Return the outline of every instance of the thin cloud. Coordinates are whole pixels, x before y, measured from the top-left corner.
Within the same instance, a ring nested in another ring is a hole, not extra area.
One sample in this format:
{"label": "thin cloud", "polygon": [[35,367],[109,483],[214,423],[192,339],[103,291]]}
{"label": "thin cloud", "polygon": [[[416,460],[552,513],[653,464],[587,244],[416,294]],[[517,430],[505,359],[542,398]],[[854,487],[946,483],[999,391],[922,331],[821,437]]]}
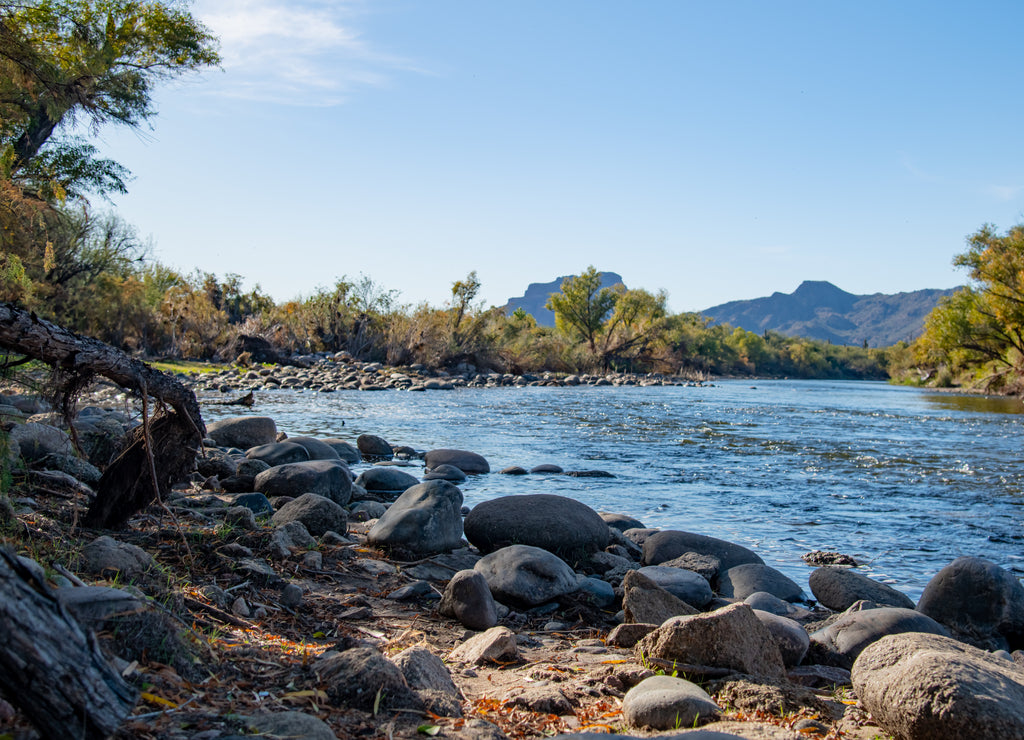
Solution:
{"label": "thin cloud", "polygon": [[396,72],[419,71],[408,60],[378,51],[362,37],[352,22],[354,18],[352,3],[284,0],[201,0],[194,8],[195,13],[221,41],[223,75],[215,83],[218,94],[289,105],[314,106],[331,106],[343,103],[352,91],[359,88],[385,86]]}

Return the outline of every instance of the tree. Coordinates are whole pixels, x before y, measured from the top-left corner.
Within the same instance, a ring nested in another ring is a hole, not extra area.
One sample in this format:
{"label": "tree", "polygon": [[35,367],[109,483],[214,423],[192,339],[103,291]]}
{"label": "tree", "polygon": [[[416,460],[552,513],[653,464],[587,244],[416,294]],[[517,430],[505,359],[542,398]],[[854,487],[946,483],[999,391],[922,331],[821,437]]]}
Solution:
{"label": "tree", "polygon": [[619,284],[614,290],[616,297],[613,313],[602,328],[605,338],[602,351],[604,367],[609,367],[617,361],[624,361],[629,363],[649,352],[652,345],[660,340],[666,326],[667,308],[667,295],[664,290],[655,294],[643,289],[628,290]]}
{"label": "tree", "polygon": [[609,288],[602,287],[602,277],[594,266],[590,266],[581,275],[567,278],[563,281],[560,293],[552,294],[546,304],[547,308],[555,312],[556,324],[560,329],[577,334],[581,340],[587,343],[592,354],[597,354],[596,339],[602,331],[605,319],[615,306],[617,295],[615,291]]}

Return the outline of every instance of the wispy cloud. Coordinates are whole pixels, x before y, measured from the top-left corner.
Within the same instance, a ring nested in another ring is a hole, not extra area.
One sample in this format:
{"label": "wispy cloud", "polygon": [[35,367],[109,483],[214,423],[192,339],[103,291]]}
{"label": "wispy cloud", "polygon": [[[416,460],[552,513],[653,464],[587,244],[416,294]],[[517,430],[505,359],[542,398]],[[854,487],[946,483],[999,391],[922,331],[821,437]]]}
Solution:
{"label": "wispy cloud", "polygon": [[357,3],[334,0],[200,0],[193,8],[194,13],[220,38],[224,73],[217,85],[218,93],[244,98],[291,105],[312,106],[331,106],[343,103],[352,91],[361,87],[386,85],[394,73],[416,69],[409,60],[380,52],[362,37],[355,25]]}

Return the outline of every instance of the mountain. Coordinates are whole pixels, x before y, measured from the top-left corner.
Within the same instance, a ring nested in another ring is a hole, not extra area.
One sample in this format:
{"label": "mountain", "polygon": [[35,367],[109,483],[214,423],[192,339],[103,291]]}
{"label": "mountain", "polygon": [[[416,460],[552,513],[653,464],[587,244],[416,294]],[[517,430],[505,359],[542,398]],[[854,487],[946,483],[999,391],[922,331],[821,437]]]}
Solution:
{"label": "mountain", "polygon": [[[523,296],[510,299],[503,308],[508,315],[521,308],[527,313],[533,315],[538,325],[551,327],[555,325],[554,313],[544,307],[551,293],[560,293],[562,282],[571,276],[562,276],[548,283],[531,283]],[[602,287],[611,287],[617,284],[623,283],[622,277],[615,272],[601,272]]]}
{"label": "mountain", "polygon": [[924,319],[942,297],[952,294],[957,289],[932,289],[893,294],[856,295],[847,292],[826,281],[805,281],[791,294],[775,293],[767,297],[730,302],[709,308],[700,312],[717,324],[727,324],[760,333],[768,330],[789,336],[808,338],[848,345],[865,343],[873,347],[889,346],[899,341],[911,341],[923,333]]}

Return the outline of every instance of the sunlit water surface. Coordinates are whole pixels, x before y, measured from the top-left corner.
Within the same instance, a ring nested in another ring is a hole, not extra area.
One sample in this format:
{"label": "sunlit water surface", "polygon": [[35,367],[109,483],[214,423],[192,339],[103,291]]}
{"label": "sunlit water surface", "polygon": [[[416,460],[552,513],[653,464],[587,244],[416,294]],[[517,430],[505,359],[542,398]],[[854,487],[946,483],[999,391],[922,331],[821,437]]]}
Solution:
{"label": "sunlit water surface", "polygon": [[[1024,406],[1017,400],[941,394],[877,383],[817,381],[724,381],[709,387],[611,387],[475,389],[428,393],[257,391],[257,406],[247,413],[271,416],[286,434],[354,439],[365,432],[420,450],[451,446],[484,454],[495,473],[473,477],[461,486],[468,506],[496,496],[526,493],[551,493],[575,498],[598,510],[628,513],[652,527],[684,529],[744,544],[806,588],[810,570],[799,557],[812,549],[839,550],[867,563],[867,574],[890,583],[916,600],[932,574],[959,555],[979,555],[1024,575],[1024,457],[1021,446]],[[505,476],[495,472],[512,464],[528,468],[550,462],[569,470],[601,469],[613,473],[614,479],[577,478],[555,475]],[[239,413],[237,408],[204,406],[206,420]]]}

